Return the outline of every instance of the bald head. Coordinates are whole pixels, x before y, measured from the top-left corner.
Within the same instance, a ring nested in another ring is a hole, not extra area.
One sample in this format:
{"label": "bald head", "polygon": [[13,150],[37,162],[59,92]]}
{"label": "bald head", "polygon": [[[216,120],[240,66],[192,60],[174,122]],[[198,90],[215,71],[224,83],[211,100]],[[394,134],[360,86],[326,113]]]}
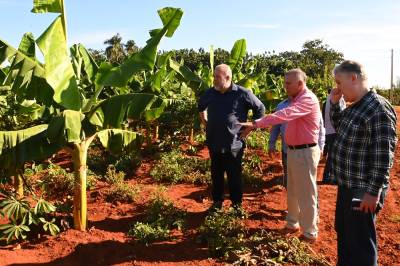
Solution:
{"label": "bald head", "polygon": [[214,88],[219,91],[219,92],[224,93],[231,87],[232,77],[232,71],[230,67],[228,65],[224,64],[220,64],[215,67],[214,72]]}

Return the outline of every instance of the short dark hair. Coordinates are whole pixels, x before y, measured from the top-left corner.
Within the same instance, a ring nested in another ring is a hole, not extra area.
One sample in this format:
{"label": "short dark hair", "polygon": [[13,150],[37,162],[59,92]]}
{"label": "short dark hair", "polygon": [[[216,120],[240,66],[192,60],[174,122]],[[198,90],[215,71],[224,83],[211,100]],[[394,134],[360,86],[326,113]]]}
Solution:
{"label": "short dark hair", "polygon": [[353,73],[355,74],[363,80],[367,80],[367,76],[365,71],[363,65],[355,61],[349,60],[345,60],[334,68],[333,73],[335,75],[339,73]]}

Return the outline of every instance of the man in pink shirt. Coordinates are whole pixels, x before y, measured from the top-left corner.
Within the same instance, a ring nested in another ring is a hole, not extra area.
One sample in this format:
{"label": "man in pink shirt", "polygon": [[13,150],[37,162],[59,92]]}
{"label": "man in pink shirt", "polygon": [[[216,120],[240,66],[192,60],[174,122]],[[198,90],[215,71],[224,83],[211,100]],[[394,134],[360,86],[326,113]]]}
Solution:
{"label": "man in pink shirt", "polygon": [[302,239],[306,241],[313,242],[317,239],[318,231],[317,223],[318,219],[317,187],[316,182],[317,172],[317,168],[321,152],[317,144],[320,130],[320,122],[322,115],[320,110],[318,98],[306,86],[306,74],[300,69],[293,69],[285,73],[285,86],[288,96],[293,99],[289,106],[274,113],[265,116],[253,122],[241,123],[247,129],[243,132],[242,137],[246,137],[251,130],[258,128],[264,128],[278,124],[287,123],[285,135],[285,141],[288,146],[288,174],[287,195],[288,213],[286,219],[286,230],[293,232],[297,232],[301,228],[303,232]]}

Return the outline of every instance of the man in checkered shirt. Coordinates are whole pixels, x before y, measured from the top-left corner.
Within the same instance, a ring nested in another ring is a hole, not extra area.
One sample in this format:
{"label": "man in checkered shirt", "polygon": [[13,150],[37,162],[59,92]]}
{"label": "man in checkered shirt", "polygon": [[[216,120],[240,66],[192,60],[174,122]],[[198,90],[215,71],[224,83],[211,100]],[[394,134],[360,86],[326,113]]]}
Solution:
{"label": "man in checkered shirt", "polygon": [[[336,207],[335,228],[337,233],[338,249],[338,265],[361,266],[377,265],[377,247],[375,221],[377,212],[382,208],[389,182],[389,171],[393,163],[396,141],[396,114],[389,102],[384,98],[367,88],[367,77],[361,64],[353,61],[344,61],[333,70],[337,87],[331,93],[331,116],[338,135],[333,145],[332,152],[332,173],[338,181],[338,190]],[[346,102],[352,102],[347,108],[341,111],[338,103],[342,94]]]}

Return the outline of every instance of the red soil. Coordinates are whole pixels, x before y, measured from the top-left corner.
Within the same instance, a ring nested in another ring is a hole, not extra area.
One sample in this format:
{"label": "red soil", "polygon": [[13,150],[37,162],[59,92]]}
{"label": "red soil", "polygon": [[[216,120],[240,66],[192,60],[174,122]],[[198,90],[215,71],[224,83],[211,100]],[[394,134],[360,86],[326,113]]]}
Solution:
{"label": "red soil", "polygon": [[[210,206],[209,189],[205,186],[200,186],[181,184],[169,186],[167,193],[177,207],[187,210],[188,214],[188,229],[183,233],[175,233],[175,239],[153,244],[147,247],[133,241],[125,235],[131,224],[142,217],[145,204],[148,200],[151,192],[156,185],[148,175],[152,165],[145,161],[129,182],[133,184],[141,184],[141,198],[133,204],[111,204],[104,201],[104,190],[108,188],[100,182],[95,189],[88,192],[88,205],[89,229],[85,232],[70,229],[54,237],[46,236],[36,240],[26,241],[19,245],[12,245],[0,247],[0,265],[222,265],[226,263],[213,259],[209,259],[206,247],[196,243],[197,229],[204,219],[206,209]],[[257,229],[280,230],[284,225],[284,221],[286,205],[286,195],[285,191],[276,186],[276,180],[280,177],[282,169],[278,159],[270,159],[257,150],[263,161],[263,168],[268,169],[264,177],[264,186],[259,189],[245,189],[243,206],[250,215],[246,223],[247,227],[251,229]],[[391,185],[384,208],[379,215],[377,221],[379,248],[379,265],[400,265],[400,168],[399,164],[400,146],[398,145],[396,151],[396,158],[394,166],[391,171]],[[336,261],[336,234],[334,230],[334,214],[337,190],[335,186],[319,185],[320,233],[318,241],[311,246],[315,252],[323,255],[334,265]],[[319,166],[318,180],[322,180],[323,162]],[[208,155],[206,150],[202,150],[200,156],[204,157]],[[396,108],[397,113],[400,114],[400,108]]]}

